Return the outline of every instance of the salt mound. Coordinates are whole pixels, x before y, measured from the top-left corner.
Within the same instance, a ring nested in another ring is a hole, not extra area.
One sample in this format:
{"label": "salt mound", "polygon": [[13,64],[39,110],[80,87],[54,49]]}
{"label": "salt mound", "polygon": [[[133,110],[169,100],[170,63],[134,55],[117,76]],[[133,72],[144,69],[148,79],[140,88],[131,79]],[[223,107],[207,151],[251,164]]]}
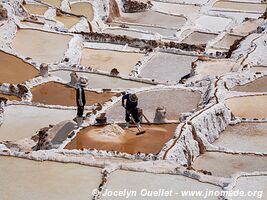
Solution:
{"label": "salt mound", "polygon": [[101,130],[100,134],[105,136],[116,137],[121,135],[125,132],[124,131],[121,127],[116,124],[111,124],[113,125],[108,125],[104,128]]}

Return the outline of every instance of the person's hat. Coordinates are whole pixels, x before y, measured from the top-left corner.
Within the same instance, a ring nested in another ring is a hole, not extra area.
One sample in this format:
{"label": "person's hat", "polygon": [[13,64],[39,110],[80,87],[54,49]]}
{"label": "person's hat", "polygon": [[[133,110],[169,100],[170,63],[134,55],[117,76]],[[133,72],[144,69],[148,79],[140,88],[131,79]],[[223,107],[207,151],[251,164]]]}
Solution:
{"label": "person's hat", "polygon": [[138,98],[136,94],[130,94],[129,96],[129,100],[132,102],[137,102]]}
{"label": "person's hat", "polygon": [[83,86],[81,87],[86,87],[88,85],[88,81],[86,77],[80,77],[79,80],[79,85]]}

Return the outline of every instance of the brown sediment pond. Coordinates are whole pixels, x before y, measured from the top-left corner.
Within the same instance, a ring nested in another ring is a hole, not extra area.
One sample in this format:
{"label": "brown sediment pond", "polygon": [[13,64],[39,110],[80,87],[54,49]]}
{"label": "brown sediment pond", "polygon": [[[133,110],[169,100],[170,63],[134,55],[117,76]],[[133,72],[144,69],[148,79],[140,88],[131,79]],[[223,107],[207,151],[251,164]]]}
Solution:
{"label": "brown sediment pond", "polygon": [[230,90],[233,90],[231,91],[248,92],[267,92],[267,86],[266,84],[267,80],[267,76],[266,76],[259,78],[249,83],[242,85],[236,86]]}
{"label": "brown sediment pond", "polygon": [[231,45],[233,45],[236,40],[239,40],[243,37],[241,36],[234,35],[228,34],[226,34],[223,38],[214,45],[215,48],[229,49]]}
{"label": "brown sediment pond", "polygon": [[14,100],[19,101],[22,100],[18,97],[14,95],[10,95],[4,94],[0,92],[0,98],[5,98],[11,101]]}
{"label": "brown sediment pond", "polygon": [[57,16],[56,15],[55,20],[57,20],[64,24],[65,28],[69,29],[70,28],[77,24],[80,20],[80,18],[79,17],[71,16]]}
{"label": "brown sediment pond", "polygon": [[86,17],[88,21],[92,21],[94,17],[94,12],[92,4],[91,4],[88,2],[76,2],[78,3],[74,2],[76,3],[71,4],[71,13],[78,15],[82,15]]}
{"label": "brown sediment pond", "polygon": [[61,61],[63,59],[65,51],[68,49],[68,44],[72,37],[71,35],[61,34],[37,30],[27,29],[19,29],[11,45],[13,49],[23,55],[31,58],[35,61],[49,63],[53,63]]}
{"label": "brown sediment pond", "polygon": [[101,168],[97,168],[93,167],[70,163],[65,163],[46,161],[37,161],[7,156],[0,156],[0,186],[0,195],[2,200],[27,200],[32,199],[45,200],[52,199],[50,200],[62,199],[66,200],[83,199],[93,199],[92,191],[100,185],[102,177],[101,172]]}
{"label": "brown sediment pond", "polygon": [[206,44],[210,41],[216,38],[217,36],[217,34],[201,32],[197,31],[196,31],[192,33],[188,36],[182,41],[183,43],[192,44],[198,45],[199,44]]}
{"label": "brown sediment pond", "polygon": [[267,147],[265,137],[266,139],[267,133],[266,134],[267,127],[267,123],[241,123],[233,126],[228,126],[220,135],[219,139],[214,142],[213,145],[224,147],[228,149],[236,151],[251,152],[256,152],[267,153]]}
{"label": "brown sediment pond", "polygon": [[[90,79],[88,87],[92,89],[125,89],[134,88],[149,87],[153,85],[151,84],[150,84],[134,81],[122,79],[117,77],[113,77],[104,75],[90,73],[76,72],[79,77],[82,76],[84,76],[88,78],[89,81]],[[68,71],[60,70],[58,71],[50,72],[51,75],[57,76],[69,82],[71,81],[70,77],[71,71]]]}
{"label": "brown sediment pond", "polygon": [[[33,95],[32,102],[36,102],[48,105],[54,105],[71,106],[75,106],[76,104],[76,89],[62,84],[60,83],[53,82],[49,82],[37,86],[31,89],[32,95]],[[91,105],[97,103],[103,103],[111,99],[111,97],[116,95],[116,93],[108,92],[99,93],[91,91],[85,91],[87,105]]]}
{"label": "brown sediment pond", "polygon": [[220,0],[221,1],[216,1],[214,5],[212,6],[215,8],[227,9],[239,11],[243,11],[260,12],[264,12],[266,8],[266,4],[262,3],[255,3],[243,2],[239,2]]}
{"label": "brown sediment pond", "polygon": [[[172,120],[178,120],[181,113],[185,112],[189,112],[197,108],[197,106],[200,101],[201,97],[201,93],[197,91],[186,90],[180,89],[167,89],[165,90],[159,90],[143,92],[137,94],[139,100],[138,107],[142,108],[144,113],[150,121],[153,121],[157,107],[165,107],[167,111],[167,116],[166,114],[167,119]],[[124,121],[125,111],[123,107],[121,106],[121,102],[118,102],[112,107],[107,112],[107,116],[108,120]]]}
{"label": "brown sediment pond", "polygon": [[194,163],[193,164],[193,168],[197,170],[206,170],[211,172],[213,176],[228,177],[229,177],[234,174],[240,172],[248,172],[261,171],[263,172],[267,170],[267,164],[266,166],[267,158],[267,157],[251,155],[247,155],[231,154],[215,152],[206,152],[206,153],[198,157]]}
{"label": "brown sediment pond", "polygon": [[121,17],[115,20],[118,22],[131,23],[133,23],[147,25],[155,25],[163,27],[175,28],[179,29],[180,28],[185,24],[187,20],[185,17],[181,16],[176,16],[158,12],[154,11],[145,11],[147,12],[133,13],[129,13],[125,14]]}
{"label": "brown sediment pond", "polygon": [[267,118],[267,103],[266,105],[267,99],[267,95],[257,95],[253,96],[235,97],[226,100],[225,102],[226,106],[230,109],[235,116],[243,118],[247,118],[251,119],[256,118]]}
{"label": "brown sediment pond", "polygon": [[17,57],[7,53],[0,51],[0,82],[3,83],[7,83],[16,84],[21,83],[38,75],[39,71],[29,64],[25,62],[21,59]]}
{"label": "brown sediment pond", "polygon": [[105,127],[103,126],[92,126],[81,130],[78,134],[66,147],[66,149],[79,149],[83,148],[90,149],[94,148],[100,150],[111,150],[130,153],[132,154],[140,152],[145,153],[152,153],[156,154],[160,151],[165,143],[170,139],[171,139],[174,134],[177,124],[166,124],[162,125],[150,125],[152,126],[144,125],[143,124],[142,129],[147,130],[143,135],[135,136],[138,131],[135,126],[128,129],[125,129],[125,131],[122,135],[115,137],[102,136],[98,133]]}
{"label": "brown sediment pond", "polygon": [[158,82],[165,82],[176,83],[183,77],[191,72],[191,66],[193,61],[197,60],[197,57],[193,56],[181,55],[166,53],[158,52],[141,70],[141,76],[147,78],[153,79]]}
{"label": "brown sediment pond", "polygon": [[48,9],[48,7],[44,5],[38,4],[26,4],[24,5],[23,5],[26,10],[31,14],[38,15],[44,15],[44,14]]}
{"label": "brown sediment pond", "polygon": [[126,52],[107,50],[95,49],[85,48],[82,50],[82,54],[80,64],[84,66],[89,67],[97,68],[97,69],[109,72],[114,68],[116,68],[120,73],[129,74],[137,62],[143,58],[144,54],[140,53]]}

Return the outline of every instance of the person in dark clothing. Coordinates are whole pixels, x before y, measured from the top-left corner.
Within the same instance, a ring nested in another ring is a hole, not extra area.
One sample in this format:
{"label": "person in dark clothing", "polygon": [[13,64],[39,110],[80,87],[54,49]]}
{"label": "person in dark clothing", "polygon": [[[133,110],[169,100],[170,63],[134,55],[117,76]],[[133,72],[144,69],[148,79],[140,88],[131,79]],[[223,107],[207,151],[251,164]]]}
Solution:
{"label": "person in dark clothing", "polygon": [[86,87],[87,83],[87,80],[83,78],[80,78],[80,80],[76,90],[76,103],[78,108],[77,111],[77,123],[80,124],[82,123],[83,119],[84,106],[86,105],[86,100],[85,96],[84,87]]}
{"label": "person in dark clothing", "polygon": [[[130,115],[131,115],[133,119],[136,123],[138,128],[140,128],[140,118],[139,120],[137,105],[138,107],[138,96],[137,98],[136,94],[127,94],[122,97],[122,105],[126,110],[126,118],[125,116],[126,124],[126,128],[129,128],[130,122]],[[126,100],[126,104],[125,102]]]}

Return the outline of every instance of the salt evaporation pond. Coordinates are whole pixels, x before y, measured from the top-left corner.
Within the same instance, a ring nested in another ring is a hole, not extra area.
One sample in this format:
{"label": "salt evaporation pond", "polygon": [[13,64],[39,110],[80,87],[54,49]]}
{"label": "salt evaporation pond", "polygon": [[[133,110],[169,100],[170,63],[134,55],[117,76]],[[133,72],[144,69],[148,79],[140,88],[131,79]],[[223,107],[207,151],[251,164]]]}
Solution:
{"label": "salt evaporation pond", "polygon": [[25,62],[21,59],[13,55],[0,51],[0,61],[1,59],[0,66],[0,82],[3,83],[7,83],[16,84],[21,83],[38,75],[39,73],[37,69],[36,69],[31,65]]}
{"label": "salt evaporation pond", "polygon": [[250,152],[254,152],[267,153],[267,148],[265,139],[266,135],[267,123],[241,123],[236,125],[227,127],[226,130],[221,133],[220,132],[220,137],[212,144],[214,145],[227,148],[235,151]]}
{"label": "salt evaporation pond", "polygon": [[[206,152],[206,153],[198,157],[193,164],[193,168],[197,170],[206,170],[212,173],[213,176],[228,177],[229,177],[239,172],[252,172],[261,171],[263,172],[267,170],[267,168],[266,161],[267,163],[267,158],[262,156],[248,155],[229,154],[225,153],[213,152]],[[223,167],[222,165],[223,162]]]}
{"label": "salt evaporation pond", "polygon": [[[173,200],[182,199],[188,199],[188,197],[182,197],[182,195],[177,195],[174,193],[179,193],[182,191],[188,191],[194,190],[201,191],[205,192],[206,190],[213,191],[220,191],[221,189],[220,187],[207,183],[203,183],[193,179],[188,178],[184,176],[177,175],[159,174],[155,174],[140,172],[133,172],[129,171],[117,170],[110,175],[107,185],[107,190],[112,191],[120,191],[125,189],[128,191],[137,191],[137,196],[131,196],[127,199],[135,200],[138,199],[142,200],[153,199],[175,199]],[[159,188],[163,190],[168,191],[172,190],[173,192],[172,196],[156,196],[156,195],[152,197],[146,196],[142,196],[141,192],[145,195],[145,191],[141,190],[154,191],[159,191]],[[116,198],[108,196],[104,196],[100,199],[107,200],[114,200],[125,199],[125,197],[116,197]],[[212,196],[205,199],[213,200],[218,199],[218,197]],[[191,196],[190,199],[199,199],[199,197],[195,197],[195,198]]]}
{"label": "salt evaporation pond", "polygon": [[209,33],[207,33],[196,31],[194,32],[193,32],[183,40],[182,41],[183,43],[192,44],[197,44],[195,45],[202,44],[206,44],[210,41],[216,38],[217,36],[217,34]]}
{"label": "salt evaporation pond", "polygon": [[69,29],[75,25],[80,21],[80,18],[73,16],[57,16],[56,15],[55,20],[57,20],[64,24],[65,28]]}
{"label": "salt evaporation pond", "polygon": [[245,2],[231,1],[219,0],[221,1],[216,1],[214,5],[212,6],[215,8],[226,9],[240,11],[245,11],[260,12],[264,12],[266,8],[266,4],[262,3],[253,3]]}
{"label": "salt evaporation pond", "polygon": [[[49,83],[42,84],[35,87],[31,89],[33,96],[32,102],[36,102],[49,105],[55,105],[72,106],[76,106],[76,89],[62,84],[61,83],[51,82],[47,82]],[[86,105],[91,105],[97,103],[103,103],[111,99],[111,97],[116,95],[116,93],[108,92],[99,93],[92,91],[85,91]]]}
{"label": "salt evaporation pond", "polygon": [[91,126],[81,130],[78,134],[66,147],[68,149],[83,149],[81,148],[89,149],[93,149],[106,150],[110,151],[112,150],[122,152],[126,152],[132,154],[140,152],[145,153],[151,153],[155,154],[160,152],[165,143],[173,137],[177,124],[164,124],[160,125],[152,125],[150,126],[146,125],[142,125],[142,129],[147,130],[143,135],[136,136],[137,131],[136,127],[125,129],[125,132],[121,135],[114,137],[102,136],[100,133],[104,126]]}
{"label": "salt evaporation pond", "polygon": [[65,120],[72,119],[76,116],[76,110],[68,110],[54,109],[38,107],[34,106],[22,105],[11,105],[4,108],[4,122],[1,126],[0,131],[0,140],[7,141],[15,141],[21,139],[27,138],[33,136],[38,131],[42,128],[50,125],[50,124],[54,125],[60,122]]}
{"label": "salt evaporation pond", "polygon": [[53,63],[61,61],[63,59],[65,51],[68,49],[68,45],[72,37],[71,35],[64,34],[60,34],[49,32],[37,30],[25,29],[19,29],[11,45],[13,49],[22,55],[26,57],[26,56],[31,58],[35,61],[49,63]]}
{"label": "salt evaporation pond", "polygon": [[114,68],[116,68],[120,73],[129,74],[137,62],[143,58],[144,54],[140,53],[130,52],[126,52],[107,50],[95,49],[85,48],[82,50],[82,54],[80,64],[84,66],[96,68],[100,70],[106,71],[109,72]]}
{"label": "salt evaporation pond", "polygon": [[94,12],[92,4],[88,2],[75,2],[70,5],[71,11],[71,13],[78,15],[82,15],[86,17],[88,21],[92,21],[94,17]]}
{"label": "salt evaporation pond", "polygon": [[0,186],[0,193],[1,199],[23,200],[36,199],[42,200],[55,199],[73,200],[74,199],[81,200],[93,198],[92,191],[97,188],[101,181],[101,168],[92,167],[69,163],[68,164],[48,161],[41,162],[12,157],[0,156]]}
{"label": "salt evaporation pond", "polygon": [[247,92],[267,92],[267,86],[266,84],[267,80],[267,76],[263,76],[263,77],[257,79],[253,81],[246,84],[242,85],[235,86],[235,87],[231,89],[232,91]]}
{"label": "salt evaporation pond", "polygon": [[148,62],[146,64],[141,70],[141,71],[140,75],[145,78],[153,79],[158,82],[162,82],[167,83],[165,82],[175,83],[179,82],[180,79],[191,72],[191,65],[193,61],[197,60],[197,57],[193,56],[181,55],[166,53],[159,52]]}
{"label": "salt evaporation pond", "polygon": [[243,118],[247,118],[251,119],[256,118],[267,118],[267,107],[266,103],[267,99],[267,95],[257,95],[253,96],[235,97],[226,100],[225,102],[227,107],[231,110],[234,115]]}
{"label": "salt evaporation pond", "polygon": [[28,4],[23,5],[26,10],[31,14],[38,15],[44,15],[44,14],[48,9],[48,7],[44,5],[38,4],[30,4],[26,3]]}

